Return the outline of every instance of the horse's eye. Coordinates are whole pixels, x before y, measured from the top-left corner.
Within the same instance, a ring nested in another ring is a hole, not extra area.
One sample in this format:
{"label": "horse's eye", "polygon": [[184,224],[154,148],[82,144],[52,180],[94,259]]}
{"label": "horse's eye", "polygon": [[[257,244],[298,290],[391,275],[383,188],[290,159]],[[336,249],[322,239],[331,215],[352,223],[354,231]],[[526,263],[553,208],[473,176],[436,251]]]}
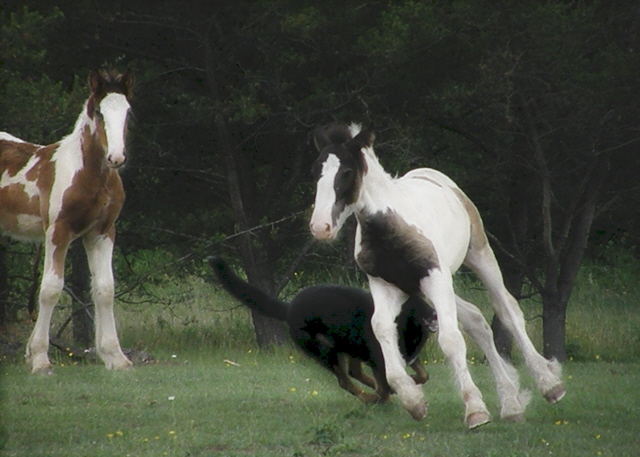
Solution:
{"label": "horse's eye", "polygon": [[95,112],[96,117],[101,121],[105,120],[104,119],[104,117],[100,109],[96,109]]}
{"label": "horse's eye", "polygon": [[353,170],[349,168],[345,168],[340,171],[339,175],[342,180],[347,180],[352,176]]}

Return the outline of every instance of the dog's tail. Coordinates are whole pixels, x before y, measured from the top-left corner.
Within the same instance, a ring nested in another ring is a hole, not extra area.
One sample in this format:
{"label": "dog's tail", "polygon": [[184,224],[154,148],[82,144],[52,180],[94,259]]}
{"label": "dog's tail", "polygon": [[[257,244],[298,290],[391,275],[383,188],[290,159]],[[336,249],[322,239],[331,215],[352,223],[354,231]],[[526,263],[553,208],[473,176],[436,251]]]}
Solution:
{"label": "dog's tail", "polygon": [[240,278],[230,269],[222,258],[215,256],[209,256],[207,260],[217,276],[225,290],[238,300],[246,305],[250,308],[257,311],[267,317],[276,319],[282,321],[286,320],[289,305],[285,302],[270,296]]}

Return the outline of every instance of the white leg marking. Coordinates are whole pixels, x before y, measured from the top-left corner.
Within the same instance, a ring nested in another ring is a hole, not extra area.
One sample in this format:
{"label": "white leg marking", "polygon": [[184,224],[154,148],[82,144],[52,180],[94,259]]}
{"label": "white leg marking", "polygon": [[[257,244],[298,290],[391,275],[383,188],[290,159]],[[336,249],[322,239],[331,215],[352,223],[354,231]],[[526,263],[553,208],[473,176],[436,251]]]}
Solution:
{"label": "white leg marking", "polygon": [[490,415],[483,400],[482,394],[473,381],[469,372],[466,359],[466,344],[459,328],[455,296],[450,272],[445,269],[432,269],[427,277],[423,278],[421,282],[421,289],[428,301],[432,303],[436,310],[438,317],[438,341],[446,358],[453,368],[456,381],[465,405],[465,420],[469,428],[474,428],[490,421]]}
{"label": "white leg marking", "polygon": [[524,421],[525,408],[530,398],[529,391],[520,391],[518,375],[516,370],[505,360],[500,356],[495,345],[491,328],[483,315],[475,305],[456,296],[456,302],[459,322],[463,329],[478,345],[485,355],[494,375],[501,406],[501,418],[517,422]]}
{"label": "white leg marking", "polygon": [[114,288],[114,281],[111,263],[113,247],[113,242],[108,236],[98,235],[87,235],[82,239],[85,247],[92,279],[92,295],[95,306],[95,316],[96,350],[108,369],[128,369],[132,364],[122,351],[118,339],[113,310]]}
{"label": "white leg marking", "polygon": [[[64,271],[64,255],[62,256],[61,265],[55,265],[53,255],[56,247],[51,243],[51,237],[53,233],[53,227],[50,227],[46,235],[43,274],[40,287],[39,296],[39,307],[37,319],[27,345],[25,357],[32,367],[32,373],[51,374],[51,366],[48,355],[50,324],[54,308],[58,301],[64,285],[64,278],[58,275],[55,270]],[[64,249],[66,255],[66,247],[58,249]]]}
{"label": "white leg marking", "polygon": [[375,308],[372,318],[372,325],[374,333],[380,344],[385,361],[386,379],[397,394],[404,408],[417,420],[421,420],[426,416],[427,406],[421,386],[416,385],[405,369],[406,365],[398,347],[398,338],[395,320],[401,310],[402,305],[407,297],[401,290],[379,278],[369,277],[370,290],[374,300]]}
{"label": "white leg marking", "polygon": [[488,246],[478,251],[469,253],[465,263],[474,270],[487,289],[494,309],[502,322],[511,333],[522,352],[527,366],[534,378],[537,386],[550,403],[554,403],[560,400],[566,393],[561,379],[561,367],[556,360],[549,361],[537,352],[526,331],[524,316],[515,298],[509,293],[504,285],[503,278],[494,255]]}

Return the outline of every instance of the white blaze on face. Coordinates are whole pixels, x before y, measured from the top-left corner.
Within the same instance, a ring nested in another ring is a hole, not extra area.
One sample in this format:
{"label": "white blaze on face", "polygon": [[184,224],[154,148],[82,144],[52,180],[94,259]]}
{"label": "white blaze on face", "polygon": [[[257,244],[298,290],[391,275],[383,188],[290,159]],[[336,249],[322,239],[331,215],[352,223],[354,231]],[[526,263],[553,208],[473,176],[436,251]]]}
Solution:
{"label": "white blaze on face", "polygon": [[123,94],[115,93],[109,93],[100,103],[100,110],[103,115],[108,146],[107,159],[109,166],[117,168],[125,162],[125,130],[127,117],[130,106],[126,98]]}
{"label": "white blaze on face", "polygon": [[314,237],[318,239],[333,239],[337,234],[339,226],[334,224],[332,212],[336,201],[336,195],[334,186],[335,178],[340,166],[340,162],[337,156],[333,154],[329,154],[326,160],[323,164],[321,173],[317,183],[315,203],[313,212],[310,223],[310,228]]}

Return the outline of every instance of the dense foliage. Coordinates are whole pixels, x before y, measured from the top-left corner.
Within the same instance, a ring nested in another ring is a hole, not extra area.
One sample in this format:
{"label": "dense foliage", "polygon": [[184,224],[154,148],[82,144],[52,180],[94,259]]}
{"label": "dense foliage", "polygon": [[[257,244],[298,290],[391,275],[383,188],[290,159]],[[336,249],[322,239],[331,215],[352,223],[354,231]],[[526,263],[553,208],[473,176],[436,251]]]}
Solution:
{"label": "dense foliage", "polygon": [[[546,321],[550,326],[545,336],[545,353],[564,358],[563,331],[567,301],[587,243],[619,242],[630,248],[638,242],[640,215],[636,210],[640,105],[637,96],[639,8],[629,2],[508,0],[318,2],[293,0],[214,2],[118,2],[79,0],[72,2],[5,2],[0,30],[0,128],[34,142],[53,142],[69,131],[84,94],[84,82],[91,67],[132,67],[136,75],[135,119],[129,142],[130,162],[123,174],[128,199],[119,223],[117,273],[120,281],[135,283],[144,270],[164,263],[171,275],[202,270],[201,257],[215,250],[238,258],[251,281],[275,293],[294,268],[314,271],[330,269],[331,263],[350,264],[348,247],[314,248],[305,225],[313,191],[308,170],[315,154],[307,138],[313,126],[336,121],[374,124],[377,134],[376,150],[385,166],[395,174],[416,166],[433,166],[452,176],[479,206],[515,294],[541,293]],[[7,268],[15,273],[25,266],[12,264],[17,247],[10,245]],[[322,252],[307,262],[299,254],[314,249]],[[335,255],[336,262],[321,261]]]}

